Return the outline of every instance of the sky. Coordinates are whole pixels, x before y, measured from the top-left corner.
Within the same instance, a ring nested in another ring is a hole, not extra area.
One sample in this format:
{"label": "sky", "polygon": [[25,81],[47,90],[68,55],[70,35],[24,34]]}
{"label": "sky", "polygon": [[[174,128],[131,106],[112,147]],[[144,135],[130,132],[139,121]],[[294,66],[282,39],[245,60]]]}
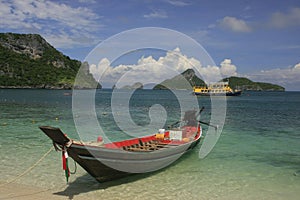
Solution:
{"label": "sky", "polygon": [[[251,0],[231,0],[227,1],[213,0],[133,0],[126,1],[106,0],[40,1],[36,0],[0,0],[0,32],[37,33],[46,39],[50,44],[69,57],[83,61],[91,50],[98,44],[119,33],[132,29],[146,27],[160,27],[177,31],[190,37],[201,44],[214,61],[217,66],[202,66],[203,72],[211,70],[217,70],[225,76],[232,75],[247,77],[254,81],[268,82],[282,85],[288,90],[300,90],[300,0],[294,0]],[[124,63],[120,61],[113,65],[111,60],[102,59],[93,69],[97,75],[97,65],[105,63],[113,74],[113,67],[121,70],[138,67],[142,63],[144,67],[146,60],[161,66],[175,51],[179,55],[185,57],[189,62],[196,63],[202,60],[195,60],[193,56],[185,54],[180,47],[171,49],[166,52],[151,56],[149,52],[139,58],[132,59],[130,64],[125,58]],[[182,60],[178,59],[171,64],[179,65]]]}

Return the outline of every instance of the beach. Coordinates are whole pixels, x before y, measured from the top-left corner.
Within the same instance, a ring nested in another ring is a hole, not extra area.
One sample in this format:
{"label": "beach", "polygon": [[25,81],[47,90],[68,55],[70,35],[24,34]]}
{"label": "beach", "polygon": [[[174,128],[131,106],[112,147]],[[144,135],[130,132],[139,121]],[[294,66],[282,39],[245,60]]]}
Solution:
{"label": "beach", "polygon": [[[275,199],[298,199],[299,195],[299,177],[291,175],[290,180],[285,180],[288,184],[282,188],[283,182],[279,182],[275,175],[265,172],[265,174],[259,174],[253,176],[251,171],[241,177],[232,174],[241,173],[239,168],[230,170],[226,169],[228,166],[224,165],[219,167],[223,168],[223,173],[232,173],[230,174],[224,174],[224,178],[220,179],[221,173],[213,173],[203,170],[208,174],[204,176],[202,181],[192,179],[184,173],[181,173],[181,176],[171,176],[175,169],[169,169],[160,173],[145,177],[133,177],[124,179],[120,181],[101,184],[94,181],[89,175],[79,176],[68,185],[63,181],[58,183],[53,187],[44,187],[32,186],[16,183],[6,184],[0,188],[1,192],[0,199],[18,199],[27,200],[52,199],[56,200],[67,199],[147,199],[192,199],[197,199],[201,200],[208,199],[220,200],[239,199],[264,199],[268,200]],[[291,179],[293,179],[294,184],[291,186]],[[212,181],[208,181],[210,176]],[[191,171],[188,173],[196,173]],[[173,180],[179,178],[181,180]]]}
{"label": "beach", "polygon": [[17,184],[13,183],[15,184],[9,184],[5,185],[0,188],[1,193],[0,195],[0,199],[19,199],[26,200],[45,199],[52,199],[56,200],[62,199],[66,199],[65,197],[61,197],[53,195],[52,191],[48,189],[43,189],[36,187],[32,187],[24,185]]}

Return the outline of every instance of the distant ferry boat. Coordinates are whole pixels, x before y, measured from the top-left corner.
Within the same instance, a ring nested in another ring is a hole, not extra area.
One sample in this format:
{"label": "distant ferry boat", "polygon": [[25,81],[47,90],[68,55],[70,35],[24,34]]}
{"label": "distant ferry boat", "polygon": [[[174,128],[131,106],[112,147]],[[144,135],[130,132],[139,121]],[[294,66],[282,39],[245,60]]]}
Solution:
{"label": "distant ferry boat", "polygon": [[219,82],[217,83],[211,84],[207,86],[194,86],[193,89],[193,93],[194,95],[207,96],[211,96],[209,95],[216,96],[224,95],[229,96],[237,96],[241,95],[242,91],[240,90],[234,90],[230,88],[229,83],[230,82]]}

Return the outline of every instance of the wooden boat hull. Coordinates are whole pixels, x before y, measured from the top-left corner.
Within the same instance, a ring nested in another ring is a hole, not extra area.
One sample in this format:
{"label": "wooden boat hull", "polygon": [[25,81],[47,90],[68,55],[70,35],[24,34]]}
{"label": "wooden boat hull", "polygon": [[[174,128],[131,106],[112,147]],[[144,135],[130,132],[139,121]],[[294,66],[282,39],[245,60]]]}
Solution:
{"label": "wooden boat hull", "polygon": [[150,151],[141,151],[137,152],[123,150],[123,148],[111,148],[92,146],[73,142],[66,137],[59,129],[50,127],[40,127],[53,141],[57,145],[63,146],[67,145],[67,151],[70,157],[71,157],[93,177],[100,182],[108,181],[120,178],[132,174],[152,172],[166,167],[178,159],[185,153],[192,149],[200,142],[201,134],[201,129],[199,129],[197,134],[191,142],[181,142],[180,144],[170,143],[157,150]]}
{"label": "wooden boat hull", "polygon": [[82,167],[91,175],[96,178],[99,182],[103,182],[112,180],[120,178],[131,174],[151,172],[161,169],[169,165],[179,158],[185,153],[189,150],[193,148],[198,144],[200,140],[197,140],[192,143],[177,147],[170,147],[165,150],[161,150],[150,152],[130,152],[122,150],[115,150],[102,148],[98,148],[76,145],[72,145],[68,149],[68,154]]}

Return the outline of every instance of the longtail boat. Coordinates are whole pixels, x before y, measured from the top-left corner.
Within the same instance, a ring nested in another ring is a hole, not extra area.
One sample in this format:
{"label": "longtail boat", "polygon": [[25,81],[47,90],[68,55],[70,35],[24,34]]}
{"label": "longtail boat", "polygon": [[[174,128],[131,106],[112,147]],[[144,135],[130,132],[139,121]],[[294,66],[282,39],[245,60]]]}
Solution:
{"label": "longtail boat", "polygon": [[83,143],[85,142],[77,141],[71,139],[58,128],[47,126],[38,127],[53,141],[53,144],[57,150],[61,150],[63,155],[63,163],[67,179],[70,173],[66,161],[68,155],[98,181],[101,182],[109,181],[123,177],[132,174],[152,172],[168,166],[184,154],[195,147],[199,143],[202,133],[200,122],[196,120],[196,111],[189,111],[190,113],[186,112],[185,116],[184,125],[176,128],[170,128],[169,130],[159,129],[158,133],[148,136],[107,143],[105,144],[99,138],[97,142]]}

